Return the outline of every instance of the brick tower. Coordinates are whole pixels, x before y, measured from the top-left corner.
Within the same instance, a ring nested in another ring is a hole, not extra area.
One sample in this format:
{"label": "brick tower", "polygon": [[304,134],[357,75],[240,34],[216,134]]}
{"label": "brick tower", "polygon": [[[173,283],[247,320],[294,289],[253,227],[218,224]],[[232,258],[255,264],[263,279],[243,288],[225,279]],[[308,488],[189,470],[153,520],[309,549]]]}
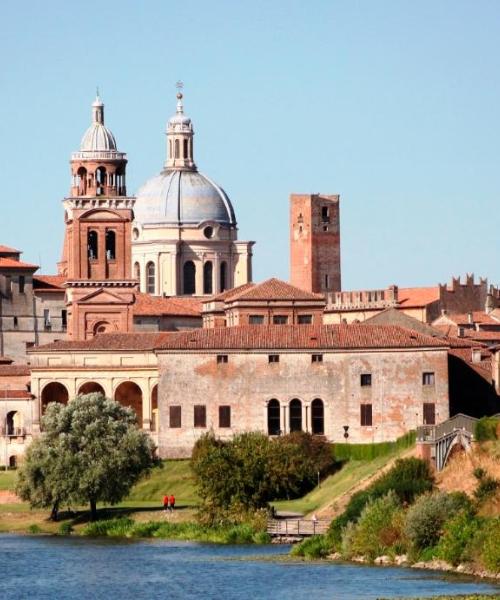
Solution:
{"label": "brick tower", "polygon": [[58,266],[60,274],[66,277],[66,299],[68,307],[68,339],[89,339],[97,333],[112,332],[126,332],[132,330],[132,305],[135,299],[136,281],[131,278],[131,224],[133,217],[134,198],[126,196],[126,154],[118,151],[113,133],[104,126],[104,106],[98,95],[92,106],[93,122],[82,138],[80,150],[72,154],[71,161],[72,182],[70,196],[64,199],[66,231],[62,259]]}
{"label": "brick tower", "polygon": [[341,291],[339,195],[301,194],[290,194],[290,278],[292,285],[311,292],[320,293]]}

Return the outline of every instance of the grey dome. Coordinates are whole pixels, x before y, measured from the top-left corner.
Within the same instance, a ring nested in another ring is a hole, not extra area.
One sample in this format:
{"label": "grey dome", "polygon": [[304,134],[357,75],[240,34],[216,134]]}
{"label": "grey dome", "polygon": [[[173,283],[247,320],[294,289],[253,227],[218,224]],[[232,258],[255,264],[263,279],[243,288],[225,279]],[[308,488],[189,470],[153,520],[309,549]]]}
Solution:
{"label": "grey dome", "polygon": [[171,224],[175,225],[186,224],[196,225],[205,221],[214,221],[222,225],[231,226],[236,226],[236,220],[233,208],[227,195],[222,188],[197,170],[166,170],[146,182],[137,192],[134,210],[135,221],[142,225],[163,224]]}
{"label": "grey dome", "polygon": [[115,138],[111,131],[102,124],[103,123],[94,122],[86,131],[82,139],[80,147],[80,151],[86,152],[107,151],[116,151],[117,149]]}

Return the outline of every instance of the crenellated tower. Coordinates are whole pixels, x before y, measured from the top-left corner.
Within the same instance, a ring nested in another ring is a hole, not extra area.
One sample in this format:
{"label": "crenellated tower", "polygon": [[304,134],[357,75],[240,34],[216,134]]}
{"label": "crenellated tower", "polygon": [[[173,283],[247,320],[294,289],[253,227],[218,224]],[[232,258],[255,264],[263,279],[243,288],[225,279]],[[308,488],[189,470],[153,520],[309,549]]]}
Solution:
{"label": "crenellated tower", "polygon": [[133,219],[134,198],[126,196],[126,154],[118,151],[114,136],[104,123],[104,106],[98,94],[92,106],[92,123],[83,136],[79,151],[73,153],[70,161],[72,177],[70,195],[63,200],[66,228],[62,260],[59,264],[59,273],[67,277],[68,335],[69,339],[88,339],[97,333],[110,332],[124,332],[132,330],[132,307],[137,282],[131,278],[131,223]]}

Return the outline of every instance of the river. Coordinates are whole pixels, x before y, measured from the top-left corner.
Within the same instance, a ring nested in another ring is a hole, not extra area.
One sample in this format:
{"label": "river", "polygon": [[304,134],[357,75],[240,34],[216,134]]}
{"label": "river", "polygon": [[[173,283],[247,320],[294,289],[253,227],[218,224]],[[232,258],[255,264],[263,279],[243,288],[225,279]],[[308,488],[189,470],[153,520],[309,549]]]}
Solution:
{"label": "river", "polygon": [[77,537],[61,537],[0,535],[0,599],[101,600],[184,599],[227,600],[253,599],[260,600],[375,600],[381,597],[385,598],[431,596],[440,594],[499,593],[500,589],[489,584],[441,574],[400,568],[373,567],[323,562],[299,562],[281,560],[288,552],[287,546],[229,546],[155,540],[138,541],[100,540]]}

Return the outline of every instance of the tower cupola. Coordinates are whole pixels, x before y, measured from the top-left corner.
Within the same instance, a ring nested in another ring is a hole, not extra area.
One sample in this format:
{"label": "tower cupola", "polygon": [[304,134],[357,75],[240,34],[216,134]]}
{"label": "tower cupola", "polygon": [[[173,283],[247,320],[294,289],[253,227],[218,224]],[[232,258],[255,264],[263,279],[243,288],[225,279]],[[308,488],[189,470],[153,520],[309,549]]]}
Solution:
{"label": "tower cupola", "polygon": [[197,171],[193,156],[193,141],[194,131],[191,119],[184,114],[182,86],[180,82],[177,87],[179,88],[177,95],[177,107],[176,114],[170,118],[167,124],[167,160],[165,166],[168,169]]}

